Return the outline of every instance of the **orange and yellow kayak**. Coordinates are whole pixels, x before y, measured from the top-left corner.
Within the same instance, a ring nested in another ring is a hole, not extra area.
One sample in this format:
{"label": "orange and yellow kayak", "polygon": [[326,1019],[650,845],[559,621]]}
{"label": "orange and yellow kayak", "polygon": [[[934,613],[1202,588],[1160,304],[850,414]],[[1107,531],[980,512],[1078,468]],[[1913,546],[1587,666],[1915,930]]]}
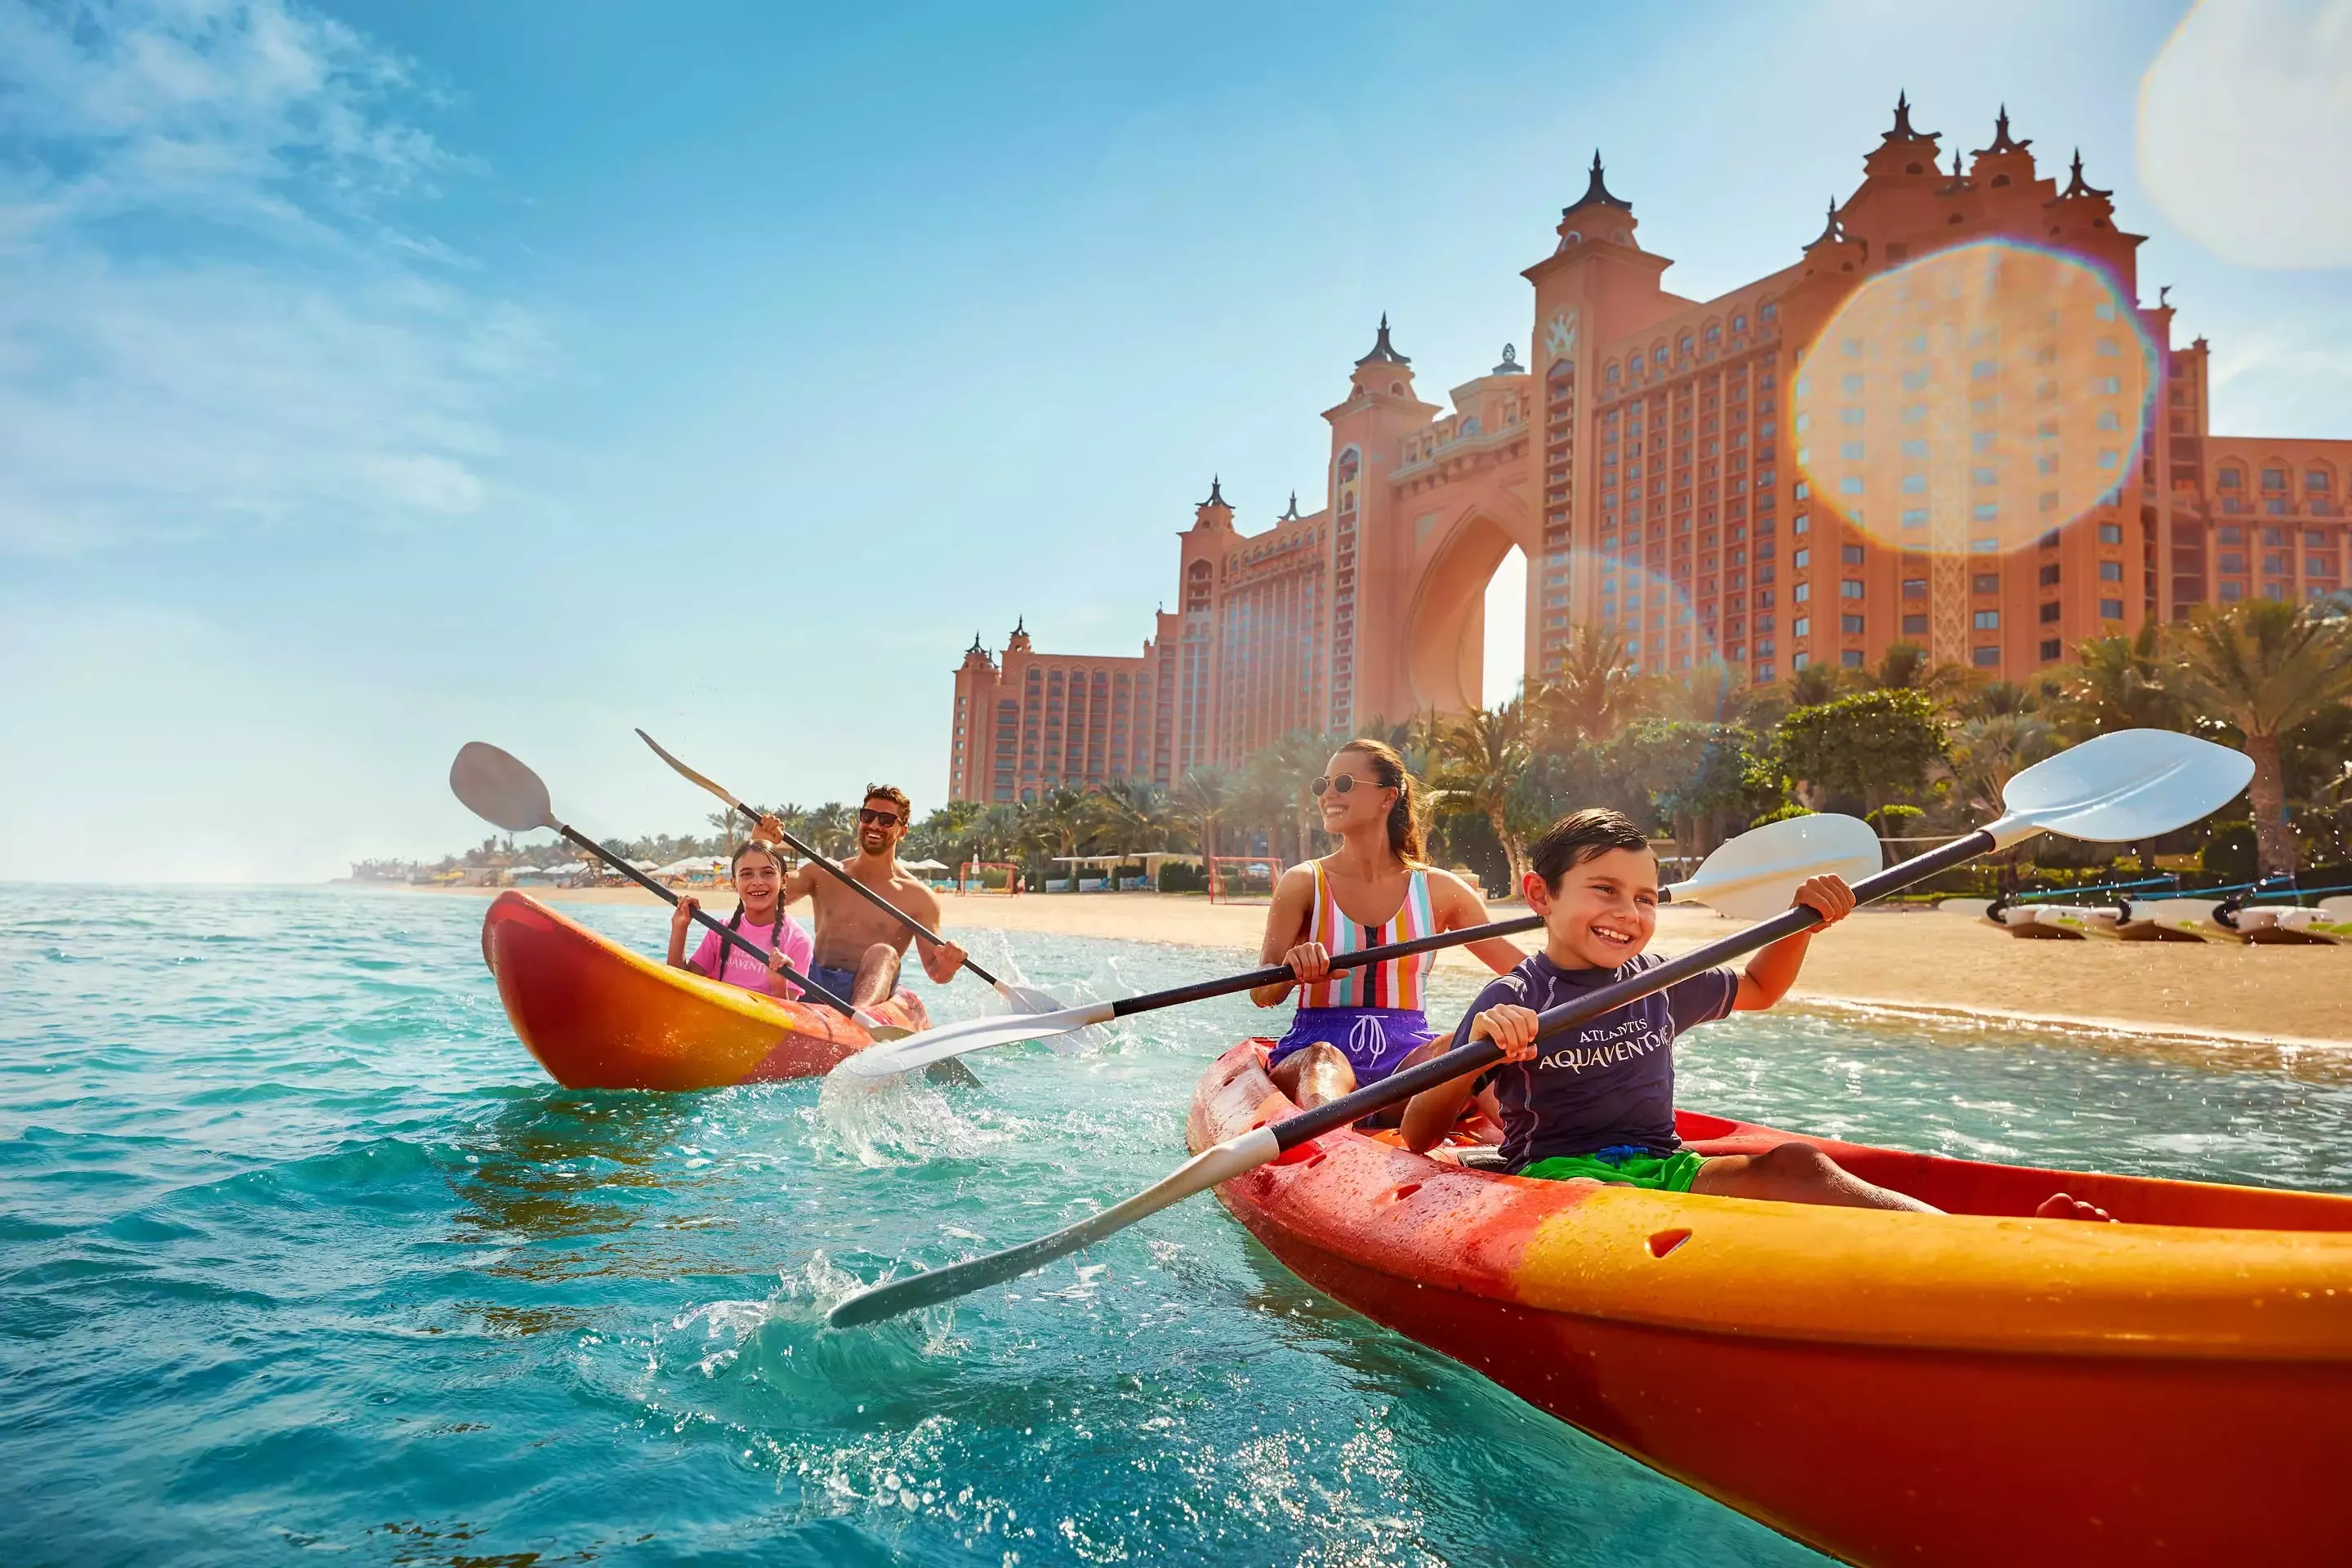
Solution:
{"label": "orange and yellow kayak", "polygon": [[[1989,1164],[1805,1138],[1856,1173],[1947,1209],[1945,1216],[1831,1208],[1508,1177],[1412,1153],[1382,1137],[1342,1131],[1219,1187],[1222,1202],[1281,1260],[1318,1290],[1465,1363],[1633,1458],[1828,1553],[1866,1563],[2341,1562],[2352,1511],[2352,1198]],[[1195,1150],[1296,1111],[1264,1072],[1266,1041],[1250,1041],[1223,1055],[1197,1085],[1188,1134]],[[1753,1152],[1795,1135],[1685,1111],[1679,1130],[1702,1153]],[[2031,1218],[2034,1206],[2061,1189],[2108,1209],[2116,1225]]]}
{"label": "orange and yellow kayak", "polygon": [[[847,1056],[874,1043],[864,1027],[823,1005],[780,1000],[669,967],[598,935],[525,894],[509,890],[493,900],[483,922],[482,949],[517,1035],[554,1079],[569,1088],[698,1090],[758,1080],[821,1075]],[[929,1023],[919,1000],[904,989],[874,1011],[884,1021],[919,1030]]]}

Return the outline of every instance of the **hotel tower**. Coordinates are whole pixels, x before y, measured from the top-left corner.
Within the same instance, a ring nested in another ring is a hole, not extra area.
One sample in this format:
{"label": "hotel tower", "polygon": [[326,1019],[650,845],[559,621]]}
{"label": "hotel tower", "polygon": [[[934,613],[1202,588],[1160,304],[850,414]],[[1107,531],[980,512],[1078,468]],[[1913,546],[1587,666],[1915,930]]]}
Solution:
{"label": "hotel tower", "polygon": [[1514,545],[1528,560],[1525,664],[1531,684],[1555,672],[1580,625],[1609,627],[1645,671],[1675,672],[1716,658],[1759,684],[1818,662],[1861,667],[1897,639],[2011,680],[2064,661],[2082,639],[2243,597],[2321,598],[2345,584],[2351,442],[2211,435],[2206,342],[2173,346],[2169,304],[2140,302],[2133,236],[2074,157],[2065,182],[2046,175],[2002,111],[1982,148],[1948,153],[1900,100],[1858,184],[1789,266],[1708,301],[1684,299],[1662,286],[1672,261],[1642,247],[1633,203],[1610,190],[1598,153],[1546,256],[1528,268],[1532,346],[1426,402],[1385,318],[1330,408],[1326,489],[1317,510],[1286,510],[1249,533],[1214,481],[1181,535],[1174,595],[1137,658],[1044,654],[1018,626],[1000,658],[975,638],[955,675],[950,796],[993,802],[1131,779],[1168,785],[1195,764],[1233,765],[1280,735],[1471,707],[1480,695],[1486,584]]}

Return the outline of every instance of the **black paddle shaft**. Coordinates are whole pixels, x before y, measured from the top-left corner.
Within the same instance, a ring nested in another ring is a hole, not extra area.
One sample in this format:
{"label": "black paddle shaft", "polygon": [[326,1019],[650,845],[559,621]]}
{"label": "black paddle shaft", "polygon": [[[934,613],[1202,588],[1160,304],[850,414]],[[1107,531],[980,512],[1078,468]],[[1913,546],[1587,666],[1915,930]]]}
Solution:
{"label": "black paddle shaft", "polygon": [[[1440,933],[1410,941],[1331,956],[1328,966],[1335,971],[1361,967],[1433,951],[1541,928],[1542,916],[1532,915]],[[1247,973],[1120,999],[1111,1004],[1111,1016],[1118,1017],[1236,993],[1275,984],[1296,984],[1299,976],[1286,963]]]}
{"label": "black paddle shaft", "polygon": [[[816,863],[874,905],[917,934],[937,945],[944,945],[944,939],[851,875],[845,868],[782,826],[780,820],[777,826],[783,843],[797,853]],[[961,965],[992,987],[1001,986],[1001,983],[967,954]],[[759,824],[758,816],[739,804],[735,808]]]}
{"label": "black paddle shaft", "polygon": [[[1538,1038],[1549,1037],[1625,1005],[1728,960],[1811,929],[1822,917],[1811,907],[1799,905],[1721,942],[1709,943],[1539,1014]],[[1465,1045],[1273,1125],[1277,1142],[1286,1151],[1467,1073],[1502,1061],[1503,1050],[1489,1039]],[[1991,834],[1981,829],[1852,885],[1858,907],[1999,847]]]}
{"label": "black paddle shaft", "polygon": [[[678,901],[677,895],[619,857],[567,825],[556,823],[558,833],[675,907]],[[853,1017],[857,1011],[851,1003],[795,969],[787,960],[779,964],[785,978]],[[738,947],[764,965],[770,954],[697,907],[692,917],[727,943]]]}

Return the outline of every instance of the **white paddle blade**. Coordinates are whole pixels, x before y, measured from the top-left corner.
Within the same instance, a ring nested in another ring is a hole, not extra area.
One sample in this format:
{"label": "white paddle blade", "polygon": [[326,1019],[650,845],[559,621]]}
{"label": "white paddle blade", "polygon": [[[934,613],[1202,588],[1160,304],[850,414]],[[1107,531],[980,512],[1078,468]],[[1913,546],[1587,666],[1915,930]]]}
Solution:
{"label": "white paddle blade", "polygon": [[1281,1147],[1273,1130],[1260,1127],[1208,1149],[1152,1186],[1086,1220],[1017,1247],[866,1289],[835,1305],[826,1314],[828,1327],[844,1328],[874,1322],[947,1301],[1023,1276],[1060,1257],[1089,1246],[1149,1215],[1267,1163],[1280,1155]]}
{"label": "white paddle blade", "polygon": [[2188,825],[2221,807],[2245,788],[2253,774],[2253,762],[2246,754],[2185,734],[2156,729],[2130,729],[2099,735],[2032,766],[2013,777],[2004,792],[2005,816],[1989,827],[2000,848],[2043,830],[2093,842],[2126,843],[2155,837]]}
{"label": "white paddle blade", "polygon": [[1028,1014],[975,1019],[919,1033],[888,1047],[878,1046],[850,1055],[833,1070],[856,1079],[872,1079],[894,1077],[970,1052],[1031,1041],[1109,1021],[1116,1016],[1111,1003],[1093,1003],[1045,1014]]}
{"label": "white paddle blade", "polygon": [[1064,1005],[1060,999],[1036,987],[1000,981],[995,987],[1007,1003],[1024,1013],[1034,1015],[1052,1013],[1061,1010]]}
{"label": "white paddle blade", "polygon": [[1832,873],[1851,884],[1885,868],[1880,838],[1866,822],[1842,814],[1816,814],[1773,822],[1730,839],[1707,858],[1690,880],[1671,887],[1673,903],[1703,902],[1730,919],[1763,920],[1789,909],[1797,888],[1810,877]]}
{"label": "white paddle blade", "polygon": [[515,833],[552,826],[553,817],[549,792],[538,774],[509,752],[487,742],[474,742],[463,745],[453,763],[448,779],[454,794],[472,812],[496,826]]}

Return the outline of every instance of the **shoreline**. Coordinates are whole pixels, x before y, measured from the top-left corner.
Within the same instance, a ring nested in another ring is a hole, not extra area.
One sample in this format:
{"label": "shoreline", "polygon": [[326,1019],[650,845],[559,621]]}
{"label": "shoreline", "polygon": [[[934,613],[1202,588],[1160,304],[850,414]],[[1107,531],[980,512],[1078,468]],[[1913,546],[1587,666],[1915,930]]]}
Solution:
{"label": "shoreline", "polygon": [[[1986,1023],[2148,1041],[2295,1051],[2352,1048],[2352,948],[2158,943],[2021,942],[1978,919],[1919,910],[1866,910],[1815,942],[1788,1005],[1835,1013],[1881,1013],[1946,1026]],[[1136,893],[942,896],[945,928],[1095,937],[1254,952],[1261,938],[1264,904],[1209,904],[1204,895]],[[1743,929],[1702,909],[1662,908],[1651,950],[1670,956]],[[657,903],[640,888],[523,890],[551,903]],[[386,887],[384,891],[488,899],[507,889]],[[1486,973],[1483,964],[1456,949],[1438,954],[1440,968],[1467,977]],[[732,909],[732,892],[719,889],[701,896],[715,914]],[[1524,908],[1495,905],[1499,919]]]}

